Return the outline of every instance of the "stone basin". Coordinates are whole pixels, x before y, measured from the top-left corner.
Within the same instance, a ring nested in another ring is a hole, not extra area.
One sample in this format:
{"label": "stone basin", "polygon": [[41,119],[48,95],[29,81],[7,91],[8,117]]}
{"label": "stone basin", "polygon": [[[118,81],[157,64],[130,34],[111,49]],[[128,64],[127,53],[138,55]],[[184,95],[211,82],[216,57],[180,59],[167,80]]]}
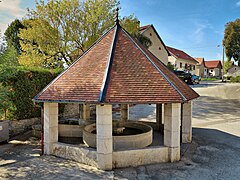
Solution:
{"label": "stone basin", "polygon": [[[123,124],[120,126],[124,127],[123,133],[119,134],[113,132],[113,148],[114,150],[133,149],[143,148],[150,145],[152,142],[152,137],[153,131],[151,126],[146,125],[142,123],[132,122],[128,122]],[[84,143],[90,147],[95,148],[96,148],[96,125],[94,122],[93,124],[87,125],[83,130],[83,139]]]}

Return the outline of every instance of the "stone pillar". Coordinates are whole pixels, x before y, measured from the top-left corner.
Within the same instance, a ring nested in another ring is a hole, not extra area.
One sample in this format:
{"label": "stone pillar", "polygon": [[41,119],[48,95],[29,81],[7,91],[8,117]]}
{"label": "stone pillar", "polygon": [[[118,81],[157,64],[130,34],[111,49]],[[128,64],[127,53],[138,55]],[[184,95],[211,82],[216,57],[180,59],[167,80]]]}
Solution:
{"label": "stone pillar", "polygon": [[192,140],[192,103],[191,101],[183,104],[182,105],[182,143],[190,143]]}
{"label": "stone pillar", "polygon": [[161,104],[156,104],[156,120],[158,128],[161,133],[163,133],[164,129],[163,118],[163,110],[162,109],[163,105]]}
{"label": "stone pillar", "polygon": [[181,109],[181,104],[179,103],[175,103],[171,104],[165,104],[164,107],[164,145],[168,147],[169,147],[169,161],[172,162],[179,161],[180,159],[180,127]]}
{"label": "stone pillar", "polygon": [[89,120],[90,120],[90,104],[81,104],[80,107],[80,119]]}
{"label": "stone pillar", "polygon": [[103,170],[112,170],[112,157],[113,147],[112,128],[112,105],[96,105],[96,114],[97,134],[97,155],[98,167]]}
{"label": "stone pillar", "polygon": [[58,142],[58,103],[44,103],[44,154],[52,154],[52,147],[54,143]]}
{"label": "stone pillar", "polygon": [[127,104],[122,104],[120,105],[121,113],[120,111],[121,118],[119,119],[123,122],[126,122],[128,120],[129,116],[129,105]]}

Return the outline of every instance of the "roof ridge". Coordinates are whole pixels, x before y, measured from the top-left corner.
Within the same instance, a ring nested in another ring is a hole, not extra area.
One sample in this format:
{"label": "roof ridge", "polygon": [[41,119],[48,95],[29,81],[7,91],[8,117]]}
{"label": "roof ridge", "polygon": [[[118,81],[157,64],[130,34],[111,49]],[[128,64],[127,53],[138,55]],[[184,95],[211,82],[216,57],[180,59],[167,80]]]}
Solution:
{"label": "roof ridge", "polygon": [[85,52],[81,55],[66,69],[62,72],[54,79],[40,92],[32,99],[35,101],[39,101],[37,100],[40,95],[44,92],[45,92],[48,87],[55,82],[63,75],[73,66],[84,56],[94,47],[95,47],[96,43],[97,45],[99,41],[100,42],[105,36],[109,34],[109,32],[116,26],[111,27],[106,33],[105,33],[94,42]]}
{"label": "roof ridge", "polygon": [[[123,31],[134,44],[146,57],[150,62],[157,70],[169,84],[171,86],[172,86],[173,89],[182,97],[183,101],[186,101],[187,99],[178,89],[166,76],[158,67],[151,59],[142,49],[133,39],[126,30],[122,28]],[[155,57],[157,56],[152,55]],[[150,51],[149,52],[152,54]],[[161,61],[160,62],[163,64]]]}
{"label": "roof ridge", "polygon": [[106,91],[108,86],[109,76],[110,73],[112,68],[112,62],[114,55],[114,51],[116,47],[116,43],[118,35],[118,29],[120,25],[117,23],[115,26],[116,29],[115,30],[112,43],[110,48],[110,52],[108,60],[106,66],[106,71],[105,69],[102,85],[100,91],[99,97],[98,100],[100,102],[104,102],[106,95]]}

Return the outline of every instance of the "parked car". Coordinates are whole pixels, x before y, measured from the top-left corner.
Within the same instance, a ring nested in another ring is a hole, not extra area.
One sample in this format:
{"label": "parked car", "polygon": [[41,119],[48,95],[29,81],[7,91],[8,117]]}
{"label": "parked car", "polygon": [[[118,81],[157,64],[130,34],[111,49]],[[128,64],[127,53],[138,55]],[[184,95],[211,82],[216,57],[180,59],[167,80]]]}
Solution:
{"label": "parked car", "polygon": [[201,80],[201,77],[194,74],[192,76],[192,80],[193,84],[199,84]]}
{"label": "parked car", "polygon": [[187,73],[183,71],[177,70],[175,70],[174,73],[183,81],[188,84],[193,84],[192,77],[191,73]]}

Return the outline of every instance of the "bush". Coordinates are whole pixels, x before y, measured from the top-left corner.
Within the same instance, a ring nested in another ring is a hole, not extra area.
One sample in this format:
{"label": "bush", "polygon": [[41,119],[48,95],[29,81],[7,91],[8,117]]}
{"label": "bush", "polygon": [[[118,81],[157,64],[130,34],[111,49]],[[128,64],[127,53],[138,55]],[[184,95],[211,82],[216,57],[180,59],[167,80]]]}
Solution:
{"label": "bush", "polygon": [[230,78],[230,82],[237,83],[239,83],[240,81],[240,76],[235,76],[237,77],[232,77]]}
{"label": "bush", "polygon": [[32,99],[36,95],[50,82],[63,70],[59,69],[55,70],[50,70],[37,68],[15,67],[8,67],[0,70],[0,83],[4,87],[10,90],[8,94],[9,104],[12,104],[12,107],[8,109],[7,117],[13,119],[23,119],[35,117],[39,117],[41,113],[39,107],[33,103]]}

